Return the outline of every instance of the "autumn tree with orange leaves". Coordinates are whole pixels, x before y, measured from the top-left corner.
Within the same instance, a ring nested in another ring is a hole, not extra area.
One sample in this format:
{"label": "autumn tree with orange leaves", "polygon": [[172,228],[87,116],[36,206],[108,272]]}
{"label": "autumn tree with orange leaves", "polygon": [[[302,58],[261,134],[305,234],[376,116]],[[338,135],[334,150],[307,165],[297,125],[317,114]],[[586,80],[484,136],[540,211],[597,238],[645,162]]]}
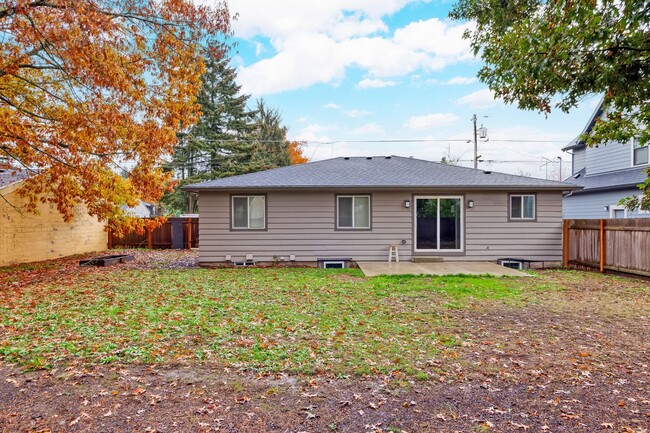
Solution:
{"label": "autumn tree with orange leaves", "polygon": [[143,229],[146,222],[129,219],[120,208],[125,204],[133,207],[139,200],[156,201],[172,186],[170,175],[160,169],[162,158],[172,153],[177,141],[176,132],[195,124],[201,111],[196,99],[205,67],[202,55],[207,48],[217,57],[225,53],[224,40],[230,33],[228,9],[224,2],[213,6],[197,6],[190,0],[4,0],[0,6],[0,156],[11,159],[15,166],[31,173],[19,192],[28,199],[32,212],[39,201],[53,203],[66,221],[73,218],[76,206],[83,204],[91,215],[110,222],[115,231]]}
{"label": "autumn tree with orange leaves", "polygon": [[291,165],[302,164],[308,162],[308,158],[303,154],[303,147],[304,143],[296,141],[289,142],[288,148],[289,156]]}

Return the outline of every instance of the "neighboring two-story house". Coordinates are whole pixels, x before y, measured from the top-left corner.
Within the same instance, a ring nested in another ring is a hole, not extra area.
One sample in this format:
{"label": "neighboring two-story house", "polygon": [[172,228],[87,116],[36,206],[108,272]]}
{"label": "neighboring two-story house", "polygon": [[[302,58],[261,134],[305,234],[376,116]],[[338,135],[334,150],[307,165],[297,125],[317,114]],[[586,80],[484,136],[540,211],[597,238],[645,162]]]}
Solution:
{"label": "neighboring two-story house", "polygon": [[[572,175],[565,181],[583,186],[583,189],[573,191],[565,196],[563,200],[563,218],[568,219],[639,218],[644,217],[650,217],[650,212],[641,210],[630,212],[618,203],[622,198],[630,196],[638,196],[642,193],[637,186],[645,180],[648,176],[649,151],[648,146],[640,146],[638,140],[632,140],[626,143],[610,142],[596,146],[588,147],[578,137],[561,150],[572,154]],[[581,135],[589,132],[603,112],[602,103],[592,116]]]}

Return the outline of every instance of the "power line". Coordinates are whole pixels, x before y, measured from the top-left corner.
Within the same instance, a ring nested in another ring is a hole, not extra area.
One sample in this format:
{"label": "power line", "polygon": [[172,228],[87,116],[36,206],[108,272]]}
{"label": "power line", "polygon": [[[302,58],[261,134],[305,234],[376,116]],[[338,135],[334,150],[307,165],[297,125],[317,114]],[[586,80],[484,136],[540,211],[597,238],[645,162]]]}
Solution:
{"label": "power line", "polygon": [[[275,140],[238,139],[203,139],[195,138],[196,141],[207,143],[282,143],[297,142],[303,144],[321,144],[352,143],[418,143],[441,142],[454,142],[471,143],[471,139],[377,139],[355,140],[344,140],[346,139],[324,141],[320,140],[305,140],[297,139]],[[571,140],[540,140],[518,139],[490,139],[489,142],[502,142],[525,143],[567,143]]]}

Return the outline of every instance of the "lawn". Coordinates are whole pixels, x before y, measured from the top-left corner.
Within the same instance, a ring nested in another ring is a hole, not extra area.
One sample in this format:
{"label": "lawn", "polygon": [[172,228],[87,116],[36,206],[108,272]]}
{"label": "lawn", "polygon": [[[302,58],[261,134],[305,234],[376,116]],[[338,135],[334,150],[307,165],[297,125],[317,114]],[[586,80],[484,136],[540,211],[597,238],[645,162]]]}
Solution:
{"label": "lawn", "polygon": [[[521,286],[530,282],[519,279],[466,276],[442,277],[385,277],[365,279],[359,270],[283,269],[226,269],[136,270],[88,273],[71,280],[46,282],[0,293],[0,356],[6,362],[14,362],[29,368],[50,368],[72,362],[113,363],[209,362],[230,367],[276,372],[354,374],[386,373],[400,371],[425,377],[432,372],[430,360],[444,347],[460,344],[460,339],[447,334],[448,310],[481,300],[515,300],[521,297]],[[544,287],[546,282],[530,279],[536,287]]]}
{"label": "lawn", "polygon": [[113,268],[80,268],[71,259],[0,269],[0,432],[117,431],[177,432],[528,432],[588,432],[649,433],[650,415],[650,282],[570,270],[544,270],[526,278],[405,276],[366,278],[357,270],[279,269],[199,269],[192,253],[138,251],[135,262]]}

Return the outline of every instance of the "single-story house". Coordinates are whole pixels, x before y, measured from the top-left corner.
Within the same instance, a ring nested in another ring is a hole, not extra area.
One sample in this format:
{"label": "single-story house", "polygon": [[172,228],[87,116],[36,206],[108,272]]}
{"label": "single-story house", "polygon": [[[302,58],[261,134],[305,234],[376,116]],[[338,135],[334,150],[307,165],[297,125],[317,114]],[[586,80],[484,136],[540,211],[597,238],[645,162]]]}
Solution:
{"label": "single-story house", "polygon": [[342,157],[193,184],[183,187],[199,194],[200,220],[199,262],[203,265],[227,263],[289,261],[313,263],[320,259],[349,259],[353,261],[387,261],[390,245],[397,245],[400,260],[433,260],[494,261],[506,257],[559,262],[562,252],[562,192],[581,188],[568,183],[499,173],[397,156]]}
{"label": "single-story house", "polygon": [[71,255],[103,250],[107,249],[107,234],[104,229],[104,224],[89,215],[82,206],[78,207],[73,222],[66,223],[53,205],[38,203],[37,208],[38,214],[22,211],[27,201],[16,193],[20,185],[28,175],[27,171],[14,168],[1,163],[0,168],[0,266],[47,260]]}

